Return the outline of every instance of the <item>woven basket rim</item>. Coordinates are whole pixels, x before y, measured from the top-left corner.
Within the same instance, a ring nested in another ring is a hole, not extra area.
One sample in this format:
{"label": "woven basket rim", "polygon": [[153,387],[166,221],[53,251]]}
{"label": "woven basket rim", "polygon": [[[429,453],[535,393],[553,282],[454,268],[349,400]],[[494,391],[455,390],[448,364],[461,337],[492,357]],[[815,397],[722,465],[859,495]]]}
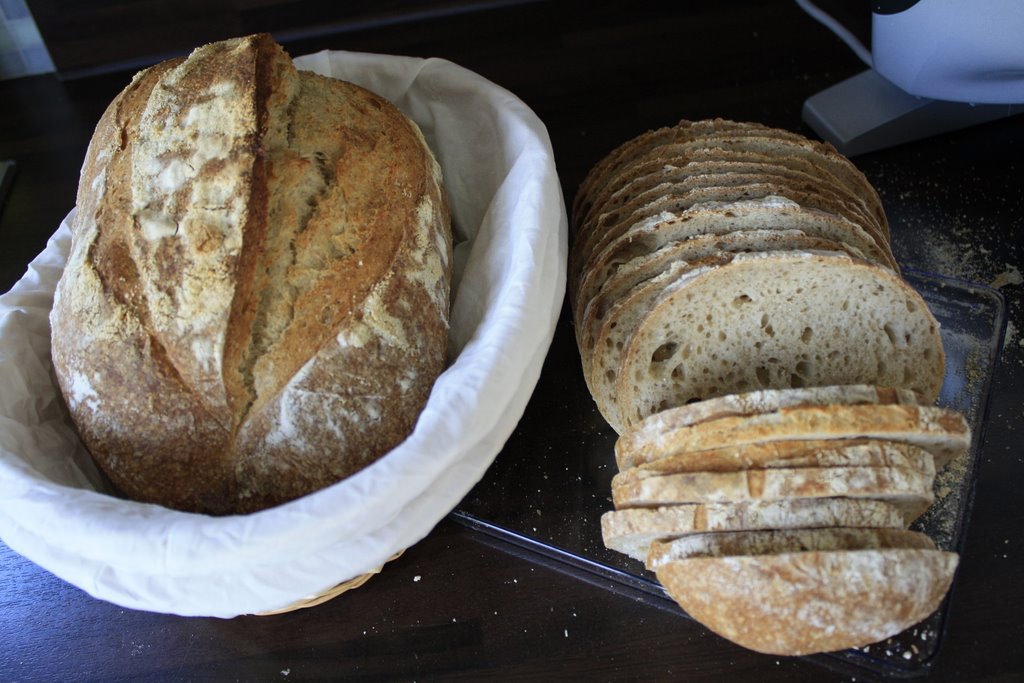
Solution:
{"label": "woven basket rim", "polygon": [[[342,582],[317,595],[300,599],[282,608],[253,613],[253,616],[272,616],[312,607],[322,604],[346,592],[360,587],[377,574],[383,570],[384,564],[375,569]],[[404,551],[400,550],[384,562],[391,562],[401,556]]]}

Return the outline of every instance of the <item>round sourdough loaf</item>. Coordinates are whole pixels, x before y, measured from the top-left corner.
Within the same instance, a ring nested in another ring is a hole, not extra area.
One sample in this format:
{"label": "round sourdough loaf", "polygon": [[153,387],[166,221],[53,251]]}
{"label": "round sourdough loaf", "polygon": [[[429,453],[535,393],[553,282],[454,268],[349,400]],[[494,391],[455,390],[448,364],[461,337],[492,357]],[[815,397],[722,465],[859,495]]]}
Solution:
{"label": "round sourdough loaf", "polygon": [[288,56],[265,34],[201,46],[186,59],[170,60],[139,73],[108,108],[97,127],[84,164],[73,225],[73,247],[51,314],[54,367],[72,417],[96,462],[127,497],[179,509],[216,514],[248,512],[284,502],[336,482],[371,463],[408,436],[445,361],[452,257],[450,219],[439,167],[417,127],[386,100],[355,85],[295,70]]}

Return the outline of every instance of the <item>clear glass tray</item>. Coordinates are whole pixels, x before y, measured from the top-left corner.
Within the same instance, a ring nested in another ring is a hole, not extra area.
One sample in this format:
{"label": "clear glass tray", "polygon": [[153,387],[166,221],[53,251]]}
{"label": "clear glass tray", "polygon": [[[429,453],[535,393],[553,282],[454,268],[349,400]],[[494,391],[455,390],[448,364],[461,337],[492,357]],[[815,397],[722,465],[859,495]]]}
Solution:
{"label": "clear glass tray", "polygon": [[[616,471],[613,449],[616,435],[599,414],[583,379],[568,311],[562,316],[539,383],[518,427],[484,477],[452,513],[452,519],[558,561],[565,571],[589,578],[607,579],[600,584],[667,601],[681,616],[685,616],[641,563],[604,547],[600,532],[600,516],[611,508],[611,480]],[[919,272],[904,271],[905,278],[923,295],[940,324],[947,360],[946,377],[939,404],[965,413],[973,432],[973,445],[965,461],[952,465],[936,479],[936,504],[911,527],[929,534],[941,549],[960,551],[969,516],[973,486],[984,429],[987,398],[1005,328],[1005,306],[1001,295],[991,288]],[[940,647],[947,609],[947,603],[924,622],[885,642],[868,647],[813,657],[828,667],[854,671],[866,669],[890,676],[912,676],[926,671]]]}

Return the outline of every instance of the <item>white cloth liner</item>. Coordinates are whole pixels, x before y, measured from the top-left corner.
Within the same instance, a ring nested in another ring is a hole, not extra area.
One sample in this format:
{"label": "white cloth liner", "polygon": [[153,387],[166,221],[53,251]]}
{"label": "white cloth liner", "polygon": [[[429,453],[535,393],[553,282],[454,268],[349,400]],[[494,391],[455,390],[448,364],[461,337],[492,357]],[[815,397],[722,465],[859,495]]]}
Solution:
{"label": "white cloth liner", "polygon": [[567,220],[550,142],[541,120],[513,95],[476,74],[446,61],[332,51],[297,58],[296,66],[360,84],[390,99],[419,124],[444,169],[458,244],[450,339],[452,363],[438,380],[412,435],[382,459],[346,480],[288,504],[254,514],[215,518],[122,500],[98,490],[100,480],[68,421],[50,368],[48,316],[54,289],[70,247],[69,216],[15,287],[0,299],[0,538],[14,550],[95,597],[130,608],[176,614],[227,617],[282,608],[372,569],[425,536],[477,482],[516,426],[536,383],[560,312],[565,283]]}

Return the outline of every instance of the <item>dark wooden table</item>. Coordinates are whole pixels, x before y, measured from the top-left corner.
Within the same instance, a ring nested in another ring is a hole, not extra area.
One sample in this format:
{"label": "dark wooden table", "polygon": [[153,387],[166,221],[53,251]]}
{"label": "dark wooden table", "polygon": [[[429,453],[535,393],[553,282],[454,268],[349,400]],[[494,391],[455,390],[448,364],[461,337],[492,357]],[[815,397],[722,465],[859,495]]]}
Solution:
{"label": "dark wooden table", "polygon": [[[446,520],[366,585],[320,606],[279,616],[226,620],[177,617],[131,611],[97,601],[0,545],[0,679],[6,680],[405,680],[507,678],[761,680],[870,679],[873,673],[830,669],[828,661],[764,656],[735,647],[656,600]],[[590,165],[627,137],[684,118],[724,117],[759,121],[812,135],[799,119],[803,99],[863,68],[838,40],[788,2],[733,1],[671,4],[544,2],[284,41],[292,55],[327,48],[447,57],[511,90],[532,107],[549,127],[567,201]],[[970,521],[938,656],[925,671],[937,680],[1022,680],[1024,674],[1024,506],[1019,492],[1024,479],[1024,350],[1019,268],[1024,232],[1024,120],[1018,117],[856,158],[857,163],[879,190],[892,224],[894,248],[902,265],[1000,288],[1010,319],[990,395]],[[66,82],[50,75],[0,82],[0,158],[17,160],[17,177],[0,218],[0,284],[6,292],[73,204],[80,164],[93,126],[107,103],[130,76],[122,72]]]}

